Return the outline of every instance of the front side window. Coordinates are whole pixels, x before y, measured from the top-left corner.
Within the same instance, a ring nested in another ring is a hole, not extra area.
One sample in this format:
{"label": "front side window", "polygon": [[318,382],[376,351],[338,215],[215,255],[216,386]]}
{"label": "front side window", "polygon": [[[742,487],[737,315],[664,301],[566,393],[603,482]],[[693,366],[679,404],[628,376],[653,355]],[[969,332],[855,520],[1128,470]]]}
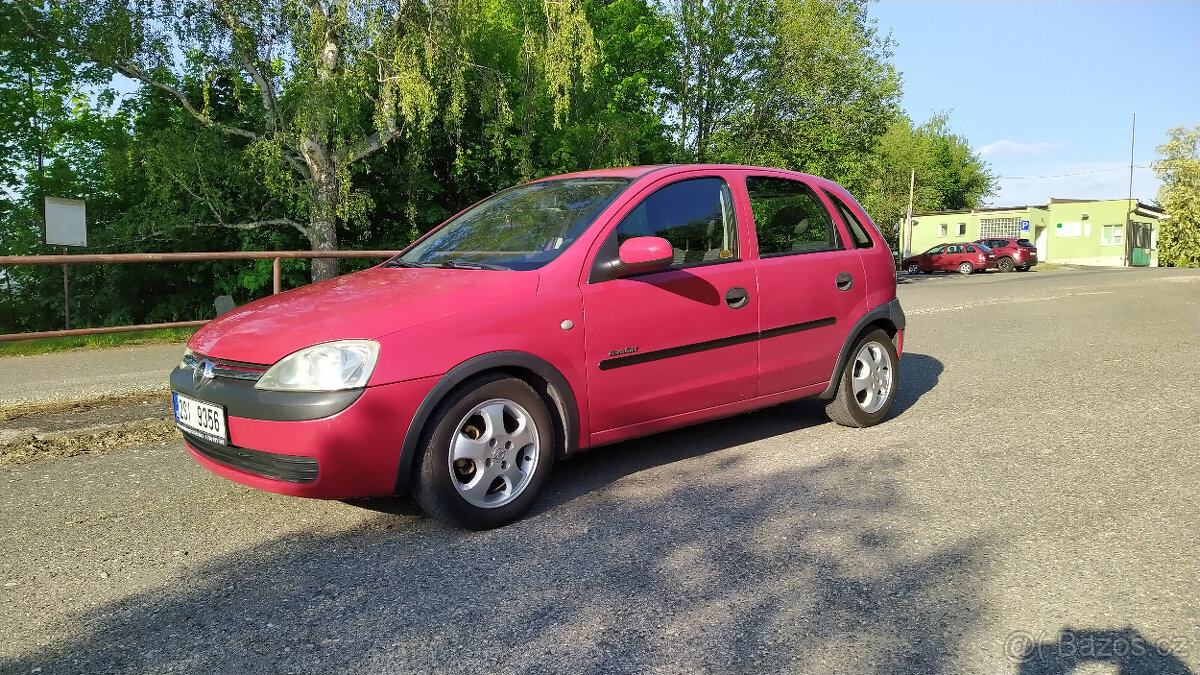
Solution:
{"label": "front side window", "polygon": [[944,245],[937,245],[926,251],[923,255],[933,255],[942,253],[943,249],[944,249]]}
{"label": "front side window", "polygon": [[842,248],[837,231],[828,212],[815,194],[806,184],[794,180],[771,177],[748,177],[746,181],[758,240],[759,256],[764,257],[813,252],[838,250]]}
{"label": "front side window", "polygon": [[631,238],[646,236],[656,236],[668,240],[674,252],[673,267],[689,266],[693,264],[734,259],[738,258],[738,235],[732,193],[724,180],[715,176],[678,181],[659,189],[646,198],[623,218],[614,231],[618,246]]}
{"label": "front side window", "polygon": [[537,269],[557,257],[585,231],[597,217],[631,181],[623,178],[605,177],[548,180],[521,185],[496,194],[443,225],[388,265],[393,266],[432,266],[524,270]]}

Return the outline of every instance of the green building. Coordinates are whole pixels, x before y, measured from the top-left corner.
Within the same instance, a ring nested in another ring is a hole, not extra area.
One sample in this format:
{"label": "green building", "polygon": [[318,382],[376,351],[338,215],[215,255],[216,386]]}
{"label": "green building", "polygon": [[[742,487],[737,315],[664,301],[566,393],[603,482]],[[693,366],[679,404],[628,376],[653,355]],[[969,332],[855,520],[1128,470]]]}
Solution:
{"label": "green building", "polygon": [[1040,262],[1096,266],[1157,266],[1158,224],[1167,217],[1162,209],[1134,200],[1073,200],[1052,198],[1045,206],[989,207],[959,211],[940,211],[914,214],[910,227],[901,226],[901,249],[904,256],[922,252],[938,244],[973,240],[988,237],[1028,238],[1037,247]]}

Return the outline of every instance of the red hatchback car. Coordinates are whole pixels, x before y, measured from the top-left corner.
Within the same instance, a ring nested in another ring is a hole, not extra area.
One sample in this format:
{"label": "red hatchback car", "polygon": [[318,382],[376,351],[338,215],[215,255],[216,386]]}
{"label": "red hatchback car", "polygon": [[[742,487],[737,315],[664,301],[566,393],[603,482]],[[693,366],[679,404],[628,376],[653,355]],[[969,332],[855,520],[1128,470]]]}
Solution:
{"label": "red hatchback car", "polygon": [[956,271],[965,275],[997,267],[996,256],[988,246],[975,243],[959,242],[935,246],[921,254],[908,257],[903,261],[902,266],[908,274],[929,273],[936,271]]}
{"label": "red hatchback car", "polygon": [[990,238],[977,240],[975,244],[982,244],[991,248],[996,256],[998,270],[1002,272],[1021,271],[1027,271],[1038,264],[1038,250],[1030,240],[1022,238]]}
{"label": "red hatchback car", "polygon": [[321,499],[384,496],[411,491],[426,512],[456,526],[485,529],[511,521],[531,504],[555,462],[588,448],[810,396],[823,398],[829,416],[840,425],[865,426],[882,422],[894,402],[905,318],[898,301],[890,249],[866,214],[841,186],[818,177],[779,170],[730,166],[696,165],[621,168],[557,176],[509,188],[465,210],[380,266],[253,302],[214,319],[193,336],[180,366],[171,373],[177,423],[195,460],[217,474],[262,490]]}

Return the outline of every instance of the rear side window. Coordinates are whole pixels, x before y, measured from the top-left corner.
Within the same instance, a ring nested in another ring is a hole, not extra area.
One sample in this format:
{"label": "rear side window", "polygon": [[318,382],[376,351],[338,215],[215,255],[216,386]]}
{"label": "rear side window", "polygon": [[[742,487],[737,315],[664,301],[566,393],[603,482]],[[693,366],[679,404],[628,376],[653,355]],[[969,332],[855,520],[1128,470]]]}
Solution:
{"label": "rear side window", "polygon": [[816,195],[806,184],[794,180],[771,177],[747,177],[746,182],[758,240],[760,258],[802,253],[838,250],[842,248],[839,236],[829,214]]}
{"label": "rear side window", "polygon": [[722,178],[708,177],[679,181],[659,189],[646,198],[624,217],[614,232],[618,245],[629,239],[642,236],[656,236],[666,239],[674,250],[674,267],[738,258],[738,236],[732,196],[729,187]]}
{"label": "rear side window", "polygon": [[975,247],[967,244],[966,248],[966,252],[973,253],[977,252]]}
{"label": "rear side window", "polygon": [[841,216],[843,221],[851,235],[855,248],[870,248],[874,246],[874,242],[867,229],[854,215],[850,208],[836,196],[825,190],[826,195],[835,206]]}

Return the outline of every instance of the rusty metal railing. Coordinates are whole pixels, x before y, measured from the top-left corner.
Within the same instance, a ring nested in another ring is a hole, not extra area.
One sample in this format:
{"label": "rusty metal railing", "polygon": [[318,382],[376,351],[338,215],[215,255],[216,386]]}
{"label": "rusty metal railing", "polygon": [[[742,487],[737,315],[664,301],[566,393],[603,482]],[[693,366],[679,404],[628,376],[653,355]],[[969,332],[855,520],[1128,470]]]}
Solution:
{"label": "rusty metal railing", "polygon": [[[68,277],[67,270],[70,264],[148,263],[153,262],[196,262],[222,260],[254,260],[273,259],[273,274],[272,293],[277,294],[282,291],[281,272],[281,260],[286,259],[336,258],[382,258],[397,255],[399,251],[370,250],[366,251],[265,251],[99,254],[42,255],[19,256],[0,256],[0,266],[33,265],[63,265],[65,281]],[[0,342],[40,338],[91,335],[170,328],[196,327],[205,324],[208,320],[160,323],[20,333],[0,334]],[[69,311],[69,290],[65,284],[64,291]],[[69,312],[66,320],[69,327]]]}

